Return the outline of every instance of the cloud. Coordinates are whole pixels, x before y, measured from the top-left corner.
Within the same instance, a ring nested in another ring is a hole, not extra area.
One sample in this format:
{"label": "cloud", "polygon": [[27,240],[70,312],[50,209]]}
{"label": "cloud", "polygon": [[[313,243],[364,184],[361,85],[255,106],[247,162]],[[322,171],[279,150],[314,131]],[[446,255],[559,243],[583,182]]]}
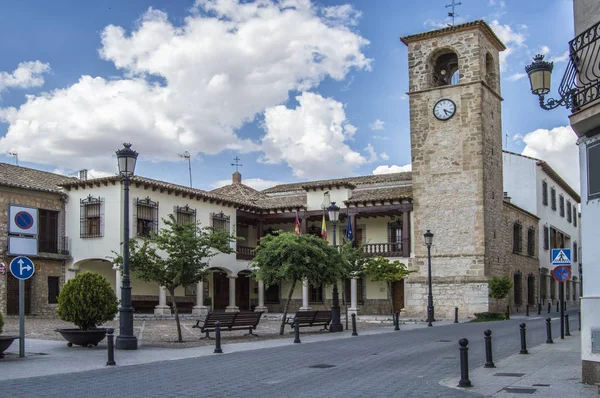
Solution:
{"label": "cloud", "polygon": [[389,137],[385,136],[377,135],[373,135],[372,138],[378,140],[389,140]]}
{"label": "cloud", "polygon": [[516,81],[521,79],[528,76],[527,75],[526,73],[515,73],[506,78],[506,80],[511,81]]}
{"label": "cloud", "polygon": [[379,153],[381,154],[379,155],[382,160],[387,160],[385,161],[389,160],[389,154],[388,156],[385,152],[381,152],[383,153]]}
{"label": "cloud", "polygon": [[412,164],[408,164],[403,166],[394,165],[388,166],[390,165],[383,165],[379,166],[374,170],[373,170],[372,174],[376,175],[403,172],[408,172],[412,171]]}
{"label": "cloud", "polygon": [[369,128],[374,131],[379,130],[383,130],[385,127],[385,122],[381,121],[380,119],[376,119],[374,122],[369,125]]}
{"label": "cloud", "polygon": [[263,157],[258,159],[262,162],[272,164],[285,163],[290,167],[294,175],[300,178],[311,179],[341,177],[350,175],[356,167],[367,163],[367,159],[349,147],[346,141],[353,138],[356,128],[349,123],[346,117],[343,104],[330,98],[325,98],[318,94],[305,92],[295,98],[299,104],[294,110],[282,105],[269,108],[265,111],[263,127],[266,133],[262,140]]}
{"label": "cloud", "polygon": [[568,60],[569,60],[569,51],[565,51],[562,55],[556,56],[551,56],[551,57],[547,59],[547,61],[557,63],[564,62]]}
{"label": "cloud", "polygon": [[19,63],[16,69],[10,73],[8,72],[0,71],[0,92],[13,88],[22,88],[20,89],[35,87],[41,87],[44,83],[44,79],[43,74],[50,72],[50,64],[37,61],[32,61]]}
{"label": "cloud", "polygon": [[[242,183],[255,189],[260,191],[274,186],[276,185],[283,184],[283,182],[274,180],[265,180],[258,178],[251,178],[247,179],[243,179]],[[212,184],[213,189],[228,185],[232,183],[231,179],[226,179],[224,180],[220,180]]]}
{"label": "cloud", "polygon": [[506,50],[500,53],[500,65],[501,71],[505,71],[507,67],[507,59],[515,50],[517,48],[525,46],[526,35],[522,30],[518,32],[512,29],[510,25],[506,24],[504,25],[500,24],[498,20],[495,19],[490,22],[490,26],[494,31],[498,37],[506,46]]}
{"label": "cloud", "polygon": [[577,137],[570,126],[560,126],[550,130],[546,129],[540,129],[524,134],[522,140],[526,145],[522,152],[523,155],[534,157],[546,161],[575,191],[580,192],[579,167],[579,150],[576,143]]}
{"label": "cloud", "polygon": [[304,91],[317,87],[324,78],[342,81],[351,70],[370,70],[370,61],[361,51],[369,42],[346,26],[351,22],[341,10],[328,12],[306,0],[288,0],[279,2],[265,0],[249,3],[238,0],[199,0],[195,11],[186,17],[181,25],[175,26],[164,12],[152,9],[144,13],[131,32],[113,24],[103,28],[99,53],[102,59],[113,63],[123,76],[118,78],[82,76],[72,85],[28,98],[20,107],[0,108],[0,122],[9,123],[7,133],[0,141],[0,151],[18,149],[20,159],[77,170],[83,167],[105,170],[115,169],[114,152],[123,141],[131,142],[142,158],[158,161],[179,161],[177,154],[186,150],[194,157],[200,153],[215,154],[227,149],[244,152],[261,149],[256,142],[240,139],[236,133],[244,124],[252,122],[268,108],[284,103],[292,91]]}
{"label": "cloud", "polygon": [[339,23],[343,25],[349,25],[354,26],[358,24],[358,20],[362,17],[362,12],[359,11],[353,8],[353,6],[349,4],[344,5],[327,7],[323,9],[323,15],[331,21]]}
{"label": "cloud", "polygon": [[370,143],[363,149],[367,152],[368,156],[368,160],[366,160],[370,163],[376,162],[377,161],[379,157],[376,152],[373,146]]}

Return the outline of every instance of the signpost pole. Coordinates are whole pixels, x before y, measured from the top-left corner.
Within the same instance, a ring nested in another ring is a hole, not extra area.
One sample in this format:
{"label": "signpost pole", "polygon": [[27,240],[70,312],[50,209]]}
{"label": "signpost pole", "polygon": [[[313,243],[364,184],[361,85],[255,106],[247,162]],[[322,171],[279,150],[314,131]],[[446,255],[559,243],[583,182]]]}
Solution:
{"label": "signpost pole", "polygon": [[561,306],[560,304],[561,322],[561,339],[564,339],[565,335],[565,330],[564,311],[564,307],[562,304],[564,300],[564,293],[565,293],[564,289],[565,281],[561,281],[560,284],[560,298]]}
{"label": "signpost pole", "polygon": [[19,279],[19,340],[20,338],[19,345],[19,356],[23,358],[25,355],[25,321],[24,317],[25,313],[25,279]]}

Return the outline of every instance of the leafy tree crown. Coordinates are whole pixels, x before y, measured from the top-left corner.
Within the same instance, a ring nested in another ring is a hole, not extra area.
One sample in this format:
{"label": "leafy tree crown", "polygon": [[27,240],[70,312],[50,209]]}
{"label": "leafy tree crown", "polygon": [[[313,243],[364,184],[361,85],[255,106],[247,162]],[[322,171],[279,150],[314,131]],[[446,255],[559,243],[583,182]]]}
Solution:
{"label": "leafy tree crown", "polygon": [[506,276],[495,276],[490,279],[488,283],[489,287],[489,297],[497,299],[502,299],[506,297],[513,286],[513,282],[511,280],[509,276],[505,275]]}
{"label": "leafy tree crown", "polygon": [[366,263],[365,270],[366,274],[370,275],[372,281],[381,281],[389,283],[399,281],[405,278],[406,276],[416,271],[408,270],[405,264],[401,263],[397,260],[391,261],[382,257],[377,257]]}

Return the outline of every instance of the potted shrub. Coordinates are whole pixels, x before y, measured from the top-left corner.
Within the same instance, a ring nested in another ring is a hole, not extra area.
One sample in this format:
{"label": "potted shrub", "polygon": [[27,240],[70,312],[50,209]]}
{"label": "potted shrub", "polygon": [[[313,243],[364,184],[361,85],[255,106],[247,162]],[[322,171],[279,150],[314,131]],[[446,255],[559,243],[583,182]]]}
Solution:
{"label": "potted shrub", "polygon": [[19,338],[18,336],[7,336],[9,335],[4,336],[2,335],[3,331],[4,322],[3,317],[1,312],[0,314],[0,358],[4,358],[5,354],[4,353],[10,346],[13,342],[15,340]]}
{"label": "potted shrub", "polygon": [[92,272],[83,272],[67,282],[63,287],[58,298],[58,314],[61,319],[75,324],[77,329],[56,329],[68,342],[68,346],[76,345],[90,347],[96,346],[105,336],[106,329],[97,327],[114,318],[118,311],[118,300],[108,281],[98,273]]}

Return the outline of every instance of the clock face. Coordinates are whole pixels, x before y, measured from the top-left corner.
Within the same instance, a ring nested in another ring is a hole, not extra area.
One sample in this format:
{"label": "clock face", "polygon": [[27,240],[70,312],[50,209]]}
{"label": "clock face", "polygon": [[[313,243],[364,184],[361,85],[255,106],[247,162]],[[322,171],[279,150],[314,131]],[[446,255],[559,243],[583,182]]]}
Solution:
{"label": "clock face", "polygon": [[451,118],[455,114],[456,110],[456,105],[452,100],[448,99],[441,99],[434,105],[433,112],[435,117],[439,120],[447,120]]}

